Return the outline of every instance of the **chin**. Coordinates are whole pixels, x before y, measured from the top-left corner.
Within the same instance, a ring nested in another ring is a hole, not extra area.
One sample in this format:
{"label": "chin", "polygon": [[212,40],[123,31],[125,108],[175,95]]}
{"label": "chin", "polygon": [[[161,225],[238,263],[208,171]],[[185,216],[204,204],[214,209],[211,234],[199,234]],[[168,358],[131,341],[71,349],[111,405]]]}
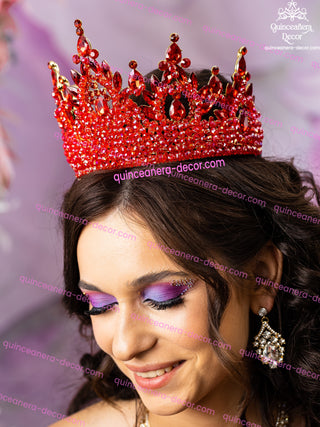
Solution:
{"label": "chin", "polygon": [[171,398],[167,397],[163,400],[160,395],[154,397],[158,400],[159,398],[159,402],[143,402],[150,413],[162,416],[170,416],[178,414],[182,412],[188,408],[184,406],[185,405],[179,403],[179,404],[171,402]]}

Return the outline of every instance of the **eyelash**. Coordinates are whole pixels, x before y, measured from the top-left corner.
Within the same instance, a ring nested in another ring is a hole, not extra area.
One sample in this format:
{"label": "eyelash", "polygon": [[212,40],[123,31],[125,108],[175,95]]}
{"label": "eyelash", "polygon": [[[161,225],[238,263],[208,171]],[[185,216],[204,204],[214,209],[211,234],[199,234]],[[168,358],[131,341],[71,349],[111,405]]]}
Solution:
{"label": "eyelash", "polygon": [[179,296],[174,298],[163,302],[159,302],[148,299],[144,301],[148,302],[146,301],[150,302],[147,304],[151,307],[156,309],[157,310],[165,310],[172,307],[177,306],[184,303],[184,298],[181,296]]}
{"label": "eyelash", "polygon": [[93,309],[84,311],[84,314],[87,315],[98,315],[110,310],[111,310],[111,306],[112,307],[117,303],[111,303],[113,304],[109,304],[102,307],[93,307],[91,308]]}
{"label": "eyelash", "polygon": [[[157,310],[165,310],[169,308],[183,304],[184,304],[184,298],[183,296],[185,292],[182,292],[182,294],[176,297],[166,301],[160,302],[155,301],[150,299],[147,299],[143,302],[148,302],[148,305],[153,308]],[[84,312],[84,314],[89,315],[98,315],[108,311],[107,307],[111,307],[108,309],[110,309],[117,303],[113,303],[102,307],[96,308],[98,307],[92,307],[92,309]],[[175,282],[177,285],[177,281],[173,281]]]}

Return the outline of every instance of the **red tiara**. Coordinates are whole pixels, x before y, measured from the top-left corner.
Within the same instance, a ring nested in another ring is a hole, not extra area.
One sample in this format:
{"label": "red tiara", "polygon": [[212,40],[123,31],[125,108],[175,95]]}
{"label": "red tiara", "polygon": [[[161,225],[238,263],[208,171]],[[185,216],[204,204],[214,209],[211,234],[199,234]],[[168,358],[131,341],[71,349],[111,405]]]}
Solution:
{"label": "red tiara", "polygon": [[[222,84],[218,77],[219,70],[217,66],[212,67],[210,80],[204,87],[198,89],[198,80],[193,72],[189,77],[184,70],[190,67],[191,61],[187,58],[182,59],[181,50],[177,43],[179,39],[178,34],[172,34],[170,38],[172,43],[167,50],[165,59],[158,63],[159,70],[163,71],[161,84],[155,75],[150,78],[150,92],[146,87],[143,76],[137,71],[137,62],[133,60],[128,63],[131,70],[128,80],[128,87],[122,89],[122,77],[117,71],[113,74],[110,67],[106,61],[98,62],[99,51],[91,48],[89,40],[85,37],[81,21],[77,19],[74,24],[79,37],[77,45],[78,54],[73,56],[73,62],[80,65],[80,72],[71,69],[71,75],[75,85],[70,85],[67,79],[59,73],[59,66],[51,61],[48,66],[51,70],[54,90],[53,95],[57,105],[55,116],[61,128],[65,154],[77,177],[100,169],[116,169],[219,156],[261,154],[262,146],[263,132],[252,94],[252,83],[248,84],[251,75],[246,71],[246,64],[244,56],[248,50],[244,47],[239,49],[232,83],[228,83],[224,92]],[[132,95],[137,96],[142,95],[147,105],[138,106],[131,98]],[[203,120],[203,115],[207,114],[216,103],[221,104],[221,109],[214,109],[214,116]],[[172,99],[168,118],[165,109],[166,97],[171,95]],[[187,99],[188,109],[180,101],[182,95]]]}

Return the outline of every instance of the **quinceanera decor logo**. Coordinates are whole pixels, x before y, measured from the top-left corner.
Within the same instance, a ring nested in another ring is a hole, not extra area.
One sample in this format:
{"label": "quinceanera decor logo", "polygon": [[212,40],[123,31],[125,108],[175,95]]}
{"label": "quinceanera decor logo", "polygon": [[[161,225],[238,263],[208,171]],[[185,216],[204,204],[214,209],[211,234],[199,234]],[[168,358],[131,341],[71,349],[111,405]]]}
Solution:
{"label": "quinceanera decor logo", "polygon": [[297,7],[297,2],[292,0],[287,3],[287,7],[278,9],[278,16],[276,20],[278,22],[273,22],[270,26],[271,30],[274,34],[281,33],[281,39],[287,44],[285,45],[276,47],[272,46],[266,47],[266,49],[320,49],[320,46],[306,46],[296,45],[296,43],[301,42],[306,34],[314,32],[314,31],[307,17],[307,12],[306,8]]}

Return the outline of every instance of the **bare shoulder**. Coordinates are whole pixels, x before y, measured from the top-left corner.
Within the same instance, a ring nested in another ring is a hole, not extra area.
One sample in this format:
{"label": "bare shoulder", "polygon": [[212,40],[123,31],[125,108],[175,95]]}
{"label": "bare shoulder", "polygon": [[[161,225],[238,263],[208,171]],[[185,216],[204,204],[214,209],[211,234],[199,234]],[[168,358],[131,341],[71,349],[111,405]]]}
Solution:
{"label": "bare shoulder", "polygon": [[114,407],[105,402],[101,401],[90,406],[78,412],[77,412],[66,418],[47,427],[70,427],[71,424],[78,427],[111,427],[115,426],[120,427],[131,427],[135,425],[135,403],[134,399],[129,401],[120,401],[116,402],[117,407]]}

